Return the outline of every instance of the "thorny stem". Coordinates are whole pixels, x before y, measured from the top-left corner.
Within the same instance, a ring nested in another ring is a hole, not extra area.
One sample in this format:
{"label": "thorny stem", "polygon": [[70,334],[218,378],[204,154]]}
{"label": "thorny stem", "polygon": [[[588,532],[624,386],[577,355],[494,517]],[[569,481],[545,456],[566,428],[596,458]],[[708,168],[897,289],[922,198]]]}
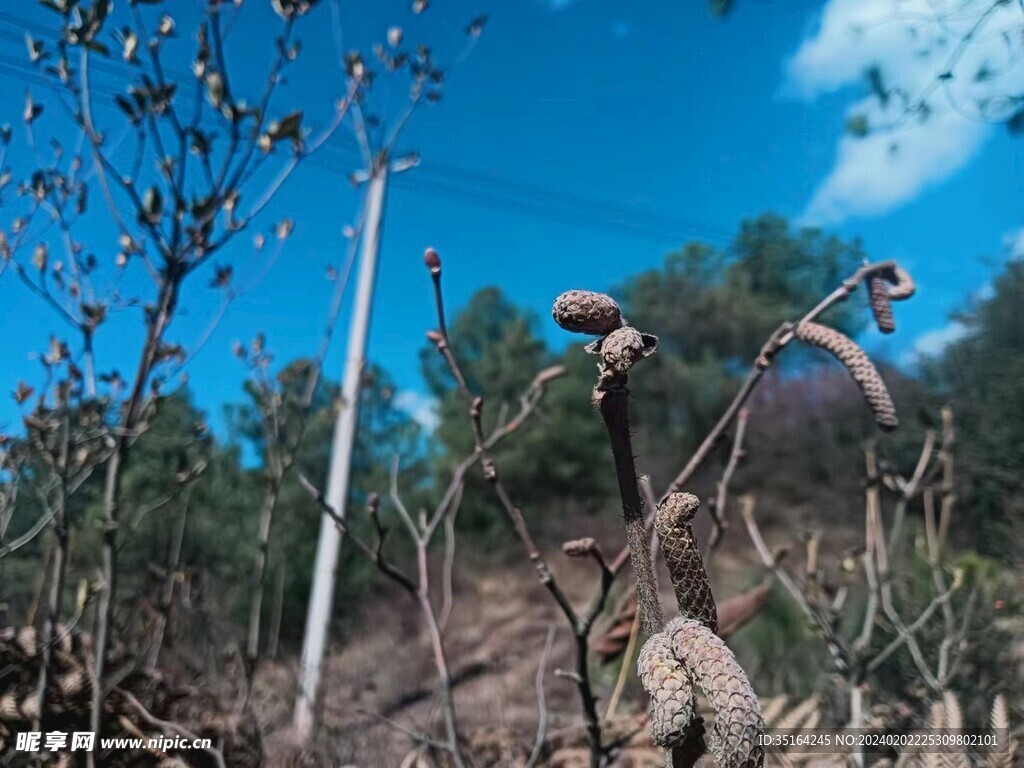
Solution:
{"label": "thorny stem", "polygon": [[616,470],[616,475],[626,528],[626,536],[635,580],[642,630],[649,635],[659,631],[665,623],[657,591],[646,530],[642,499],[637,479],[637,473],[631,441],[626,376],[608,377],[603,376],[595,390],[594,397],[608,433]]}

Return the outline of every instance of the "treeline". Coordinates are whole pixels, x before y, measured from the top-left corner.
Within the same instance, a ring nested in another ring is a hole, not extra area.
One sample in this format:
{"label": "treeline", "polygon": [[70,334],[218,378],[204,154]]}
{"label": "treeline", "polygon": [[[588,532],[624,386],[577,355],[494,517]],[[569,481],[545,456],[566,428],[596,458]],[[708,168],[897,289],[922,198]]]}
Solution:
{"label": "treeline", "polygon": [[[836,524],[858,519],[864,442],[884,439],[889,460],[910,463],[928,419],[945,403],[953,407],[958,428],[963,525],[972,546],[992,558],[1013,561],[1023,550],[1010,530],[1024,511],[1020,469],[1024,464],[1024,344],[1019,309],[1024,303],[1024,262],[1010,261],[988,297],[959,317],[967,332],[913,378],[892,368],[884,371],[903,415],[904,429],[880,438],[843,369],[812,353],[786,353],[752,402],[747,460],[735,480],[736,491],[757,490],[765,522]],[[667,257],[661,268],[634,275],[613,291],[631,322],[660,336],[659,352],[631,382],[636,422],[636,447],[657,488],[665,486],[719,415],[766,338],[783,319],[797,316],[824,296],[865,258],[861,246],[810,230],[796,230],[781,218],[767,215],[745,223],[727,250],[694,243]],[[119,619],[127,625],[161,613],[161,595],[170,577],[178,586],[169,621],[168,646],[219,647],[245,619],[258,543],[258,514],[267,477],[264,468],[244,458],[266,453],[256,384],[248,381],[238,403],[227,407],[228,434],[214,436],[187,391],[163,399],[151,429],[138,439],[125,472],[120,582],[129,606]],[[553,364],[565,365],[568,375],[553,384],[539,411],[499,453],[504,478],[547,543],[554,545],[581,515],[617,514],[610,457],[588,396],[595,377],[594,360],[578,345],[554,351],[542,339],[539,319],[490,286],[476,293],[451,323],[450,337],[472,390],[486,389],[489,419],[497,419],[503,402],[513,409],[538,370]],[[355,527],[368,525],[362,510],[369,492],[381,493],[384,524],[392,524],[386,498],[393,458],[397,456],[408,505],[430,502],[436,478],[473,448],[462,407],[434,349],[425,347],[420,356],[426,388],[437,401],[438,427],[430,434],[396,403],[395,386],[385,370],[370,369],[363,389],[350,518]],[[317,505],[297,480],[301,473],[323,488],[338,394],[335,382],[320,382],[295,467],[283,485],[270,541],[265,637],[295,641],[301,632],[319,523]],[[48,558],[49,537],[41,537],[0,561],[0,601],[9,621],[21,622],[40,610],[40,563]],[[95,476],[71,499],[69,584],[93,578],[100,558],[102,477]],[[464,537],[478,537],[492,554],[515,546],[479,479],[467,484],[458,524]],[[349,547],[342,553],[336,615],[343,626],[356,615],[368,591],[382,588],[366,563]],[[868,316],[860,295],[830,315],[830,323],[856,335]],[[14,539],[41,514],[30,493],[23,495],[5,538]],[[299,381],[304,361],[292,361],[277,374],[283,388]],[[707,496],[717,470],[714,462],[693,489]],[[197,480],[182,475],[197,464],[205,468]],[[717,462],[724,463],[729,441],[723,441]]]}

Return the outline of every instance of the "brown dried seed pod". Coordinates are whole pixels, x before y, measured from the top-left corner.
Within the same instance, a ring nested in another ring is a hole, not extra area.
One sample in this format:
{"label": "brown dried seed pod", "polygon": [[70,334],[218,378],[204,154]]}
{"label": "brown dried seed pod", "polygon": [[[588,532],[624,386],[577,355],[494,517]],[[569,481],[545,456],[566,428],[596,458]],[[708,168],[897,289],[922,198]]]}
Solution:
{"label": "brown dried seed pod", "polygon": [[552,311],[553,318],[564,329],[571,332],[595,335],[605,335],[621,327],[623,323],[620,310],[617,304],[611,297],[601,293],[581,290],[570,290],[562,294],[555,299]]}
{"label": "brown dried seed pod", "polygon": [[910,274],[899,266],[895,266],[888,278],[892,284],[888,289],[888,295],[891,300],[899,301],[907,299],[914,295],[916,288],[914,281]]}
{"label": "brown dried seed pod", "polygon": [[709,580],[690,524],[699,506],[699,498],[689,493],[673,493],[668,496],[655,514],[655,525],[675,592],[681,616],[699,621],[714,633],[718,633],[718,615]]}
{"label": "brown dried seed pod", "polygon": [[680,617],[669,623],[664,630],[674,655],[695,685],[703,692],[715,714],[715,721],[711,734],[709,748],[721,768],[761,768],[764,761],[764,749],[759,744],[759,738],[765,726],[759,703],[746,675],[725,643],[705,626],[697,621]]}
{"label": "brown dried seed pod", "polygon": [[651,636],[642,648],[638,657],[638,673],[644,687],[650,695],[650,719],[652,740],[658,746],[667,748],[681,743],[690,724],[694,719],[696,710],[696,699],[692,685],[684,669],[674,656],[667,635],[662,631]]}
{"label": "brown dried seed pod", "polygon": [[890,334],[895,331],[895,322],[890,300],[889,291],[890,287],[881,276],[872,274],[866,279],[866,286],[868,291],[871,310],[880,333]]}
{"label": "brown dried seed pod", "polygon": [[865,399],[872,411],[877,425],[882,429],[888,431],[896,428],[899,423],[895,407],[887,388],[876,368],[862,349],[855,342],[836,330],[816,323],[807,322],[796,326],[795,335],[802,341],[829,351],[846,367],[851,376],[860,388]]}

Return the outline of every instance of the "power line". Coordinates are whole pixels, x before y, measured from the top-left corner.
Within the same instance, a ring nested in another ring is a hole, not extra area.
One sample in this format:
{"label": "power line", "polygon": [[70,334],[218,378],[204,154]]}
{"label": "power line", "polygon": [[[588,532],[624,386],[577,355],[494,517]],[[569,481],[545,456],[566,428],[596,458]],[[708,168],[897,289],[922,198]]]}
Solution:
{"label": "power line", "polygon": [[[414,193],[462,201],[489,210],[551,222],[559,225],[617,234],[664,245],[674,246],[695,239],[722,246],[731,242],[733,235],[714,225],[644,212],[622,205],[561,190],[555,190],[530,182],[486,173],[435,161],[427,161],[413,174],[396,177],[396,185]],[[61,92],[59,87],[25,62],[0,55],[0,75],[10,73],[18,79]],[[333,138],[322,147],[349,167],[360,158],[354,147]],[[51,35],[55,33],[0,10],[0,38],[15,39],[16,35],[4,29],[4,25],[20,25],[41,34]],[[306,161],[338,178],[348,178],[338,166],[314,155]],[[93,91],[111,99],[118,94],[118,89],[109,83],[94,77]],[[131,74],[132,70],[98,59],[105,74],[123,76]],[[114,106],[100,102],[99,106]]]}

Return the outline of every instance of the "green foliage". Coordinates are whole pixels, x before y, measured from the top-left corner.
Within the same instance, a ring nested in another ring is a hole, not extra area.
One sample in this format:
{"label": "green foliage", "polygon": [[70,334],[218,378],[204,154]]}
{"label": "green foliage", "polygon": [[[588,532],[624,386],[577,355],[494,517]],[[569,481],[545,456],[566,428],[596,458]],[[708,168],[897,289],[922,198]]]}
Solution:
{"label": "green foliage", "polygon": [[[283,631],[285,640],[299,638],[304,620],[320,523],[319,508],[297,481],[299,472],[323,490],[326,484],[339,390],[338,385],[321,380],[313,397],[293,472],[287,477],[280,494],[271,535],[269,573],[274,573],[283,565],[285,572]],[[385,497],[390,483],[390,467],[394,456],[400,460],[402,484],[417,489],[424,479],[420,425],[395,405],[395,386],[387,372],[376,366],[368,367],[360,397],[359,424],[353,454],[352,481],[346,513],[354,531],[368,539],[372,538],[364,512],[367,496],[374,491]],[[342,549],[335,603],[346,606],[338,615],[344,620],[352,619],[349,607],[354,597],[365,592],[375,580],[373,566],[352,546]],[[228,407],[228,414],[235,436],[250,443],[261,456],[266,451],[256,389],[250,381],[245,387],[250,401]],[[286,365],[277,377],[283,389],[283,402],[294,404],[306,382],[307,361],[299,360]],[[393,525],[392,511],[385,505],[380,514],[386,525]],[[301,414],[294,412],[284,418],[291,420],[290,430],[295,430]],[[389,549],[401,548],[401,535],[389,542]],[[259,470],[249,470],[250,482],[256,484]],[[251,508],[251,516],[256,516],[259,500]],[[407,501],[415,509],[415,496]],[[255,545],[255,530],[250,538]],[[251,568],[252,556],[245,567]]]}
{"label": "green foliage", "polygon": [[729,14],[733,9],[735,4],[734,0],[709,0],[709,9],[712,14],[716,16],[724,16]]}
{"label": "green foliage", "polygon": [[948,346],[942,355],[925,366],[924,378],[952,404],[957,431],[961,503],[965,516],[964,525],[974,531],[979,552],[1005,560],[1018,561],[1024,554],[1024,546],[1017,535],[1024,510],[1024,489],[1019,469],[1024,465],[1024,338],[1021,333],[1020,309],[1024,304],[1024,259],[1009,261],[1004,272],[994,281],[991,295],[956,319],[966,327],[966,336]]}
{"label": "green foliage", "polygon": [[[485,396],[484,430],[487,435],[518,412],[521,397],[539,371],[554,364],[564,364],[568,375],[552,383],[537,412],[493,452],[503,477],[516,492],[516,499],[533,518],[563,502],[591,505],[608,491],[608,473],[599,469],[611,465],[600,420],[594,414],[587,397],[595,379],[593,359],[584,354],[581,346],[572,346],[561,356],[552,353],[537,335],[537,320],[510,303],[497,288],[485,288],[476,293],[448,328],[451,344],[472,392]],[[424,376],[432,395],[439,400],[439,424],[434,435],[437,449],[434,459],[435,493],[445,489],[453,464],[472,453],[474,443],[464,397],[458,393],[447,367],[432,345],[420,352]],[[505,522],[478,472],[471,472],[458,522],[463,531],[494,534],[504,531]]]}
{"label": "green foliage", "polygon": [[[660,337],[660,349],[630,380],[637,446],[643,467],[661,487],[717,419],[763,343],[780,322],[800,316],[853,272],[864,256],[857,242],[847,243],[813,230],[794,230],[779,216],[765,215],[744,223],[731,247],[721,251],[696,242],[667,257],[662,268],[646,271],[628,280],[617,293],[630,324]],[[536,319],[516,308],[494,287],[479,291],[450,324],[451,343],[472,391],[485,397],[484,427],[488,433],[498,422],[498,415],[516,410],[519,396],[540,369],[556,363],[566,366],[567,376],[554,382],[534,417],[495,452],[500,470],[535,525],[564,505],[588,510],[613,501],[613,472],[605,432],[589,401],[595,379],[595,361],[576,344],[556,356],[537,335]],[[458,394],[444,362],[431,345],[421,352],[424,378],[440,405],[433,481],[442,487],[452,464],[473,451],[473,441],[464,401]],[[504,522],[477,473],[472,473],[459,522],[465,531],[503,532]],[[866,321],[865,301],[860,295],[830,312],[827,320],[851,334]],[[852,384],[848,446],[855,446],[871,426]],[[813,450],[814,438],[821,436],[828,414],[824,414],[817,430],[799,443],[824,466],[829,459]],[[785,406],[801,414],[805,404],[791,397]],[[791,430],[804,437],[803,420]],[[787,353],[787,359],[803,360],[799,354]]]}

